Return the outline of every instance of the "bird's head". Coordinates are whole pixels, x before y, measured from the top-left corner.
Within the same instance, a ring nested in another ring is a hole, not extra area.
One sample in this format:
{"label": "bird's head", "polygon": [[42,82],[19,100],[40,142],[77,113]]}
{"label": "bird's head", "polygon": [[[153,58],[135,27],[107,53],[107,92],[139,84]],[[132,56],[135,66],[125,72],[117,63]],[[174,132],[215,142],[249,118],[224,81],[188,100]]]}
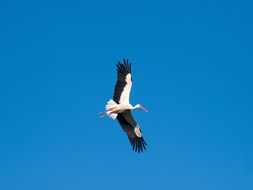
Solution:
{"label": "bird's head", "polygon": [[143,105],[139,104],[138,104],[134,107],[139,108],[143,111],[148,112],[148,111]]}

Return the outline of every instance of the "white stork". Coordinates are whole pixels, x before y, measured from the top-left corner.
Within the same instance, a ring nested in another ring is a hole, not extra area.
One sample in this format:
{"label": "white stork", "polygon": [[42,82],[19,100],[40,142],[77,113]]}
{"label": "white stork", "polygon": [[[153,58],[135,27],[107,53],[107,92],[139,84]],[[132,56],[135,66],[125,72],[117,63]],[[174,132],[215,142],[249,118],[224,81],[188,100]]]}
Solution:
{"label": "white stork", "polygon": [[107,115],[113,119],[117,119],[122,128],[127,135],[130,141],[132,148],[135,152],[143,152],[146,148],[145,146],[147,145],[142,135],[141,129],[132,116],[131,111],[138,108],[146,112],[148,111],[140,104],[133,106],[129,103],[129,98],[132,85],[131,68],[131,63],[127,59],[123,59],[123,63],[118,62],[117,67],[117,81],[115,86],[113,100],[111,99],[106,103],[105,111],[100,113],[100,119]]}

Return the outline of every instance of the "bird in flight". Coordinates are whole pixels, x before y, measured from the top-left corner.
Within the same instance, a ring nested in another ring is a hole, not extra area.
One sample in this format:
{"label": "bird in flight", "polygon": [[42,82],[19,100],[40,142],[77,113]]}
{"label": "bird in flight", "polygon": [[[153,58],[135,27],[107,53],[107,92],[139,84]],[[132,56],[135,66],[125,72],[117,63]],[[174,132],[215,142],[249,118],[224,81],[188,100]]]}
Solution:
{"label": "bird in flight", "polygon": [[113,119],[117,119],[121,127],[128,137],[132,146],[132,150],[139,153],[146,149],[146,143],[144,139],[142,134],[141,129],[132,116],[131,111],[138,108],[146,112],[148,111],[140,104],[133,106],[129,103],[129,99],[130,93],[132,86],[131,63],[127,59],[123,59],[123,62],[118,61],[117,68],[117,81],[114,89],[114,93],[113,98],[108,101],[105,107],[105,111],[100,113],[99,119],[105,117],[106,115]]}

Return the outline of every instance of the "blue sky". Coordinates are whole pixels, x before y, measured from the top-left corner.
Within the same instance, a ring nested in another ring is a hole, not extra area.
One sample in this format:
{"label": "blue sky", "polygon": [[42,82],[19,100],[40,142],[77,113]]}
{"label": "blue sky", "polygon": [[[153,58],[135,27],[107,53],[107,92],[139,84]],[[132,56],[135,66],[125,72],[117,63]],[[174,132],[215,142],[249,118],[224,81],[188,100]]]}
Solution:
{"label": "blue sky", "polygon": [[[9,190],[46,190],[56,189],[71,190],[126,189],[221,190],[253,189],[253,154],[252,150],[253,80],[253,28],[252,21],[253,17],[251,1],[160,1],[36,1],[4,1],[0,1],[0,85],[0,189]],[[124,57],[129,58],[132,63],[133,73],[133,87],[130,101],[134,104],[141,103],[149,110],[148,114],[138,111],[133,113],[143,132],[148,145],[146,153],[137,154],[132,151],[127,138],[117,123],[110,119],[98,120],[97,113],[103,110],[106,102],[112,96],[116,75],[115,63]]]}

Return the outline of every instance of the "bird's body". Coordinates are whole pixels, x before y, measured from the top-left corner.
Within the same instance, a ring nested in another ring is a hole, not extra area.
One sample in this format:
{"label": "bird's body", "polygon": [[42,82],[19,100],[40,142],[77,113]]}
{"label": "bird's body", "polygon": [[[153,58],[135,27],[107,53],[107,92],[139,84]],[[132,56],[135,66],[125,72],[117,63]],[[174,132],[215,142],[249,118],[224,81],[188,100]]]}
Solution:
{"label": "bird's body", "polygon": [[136,152],[141,152],[146,149],[146,147],[145,149],[146,143],[142,136],[141,130],[139,126],[134,119],[131,113],[132,110],[139,108],[143,110],[144,111],[148,111],[140,104],[138,104],[134,106],[129,103],[129,98],[132,86],[131,65],[132,64],[128,62],[128,60],[123,59],[123,63],[118,62],[117,67],[117,81],[115,86],[113,98],[108,101],[106,105],[105,112],[102,112],[100,118],[102,118],[107,115],[113,119],[117,119],[122,128],[127,135],[129,139],[133,149]]}
{"label": "bird's body", "polygon": [[112,114],[118,115],[116,114],[127,112],[125,111],[129,111],[139,108],[145,109],[139,104],[138,104],[134,106],[133,106],[129,103],[125,104],[123,103],[119,104],[115,103],[111,98],[107,103],[106,107],[106,111],[105,113],[110,117],[114,119],[116,119]]}

